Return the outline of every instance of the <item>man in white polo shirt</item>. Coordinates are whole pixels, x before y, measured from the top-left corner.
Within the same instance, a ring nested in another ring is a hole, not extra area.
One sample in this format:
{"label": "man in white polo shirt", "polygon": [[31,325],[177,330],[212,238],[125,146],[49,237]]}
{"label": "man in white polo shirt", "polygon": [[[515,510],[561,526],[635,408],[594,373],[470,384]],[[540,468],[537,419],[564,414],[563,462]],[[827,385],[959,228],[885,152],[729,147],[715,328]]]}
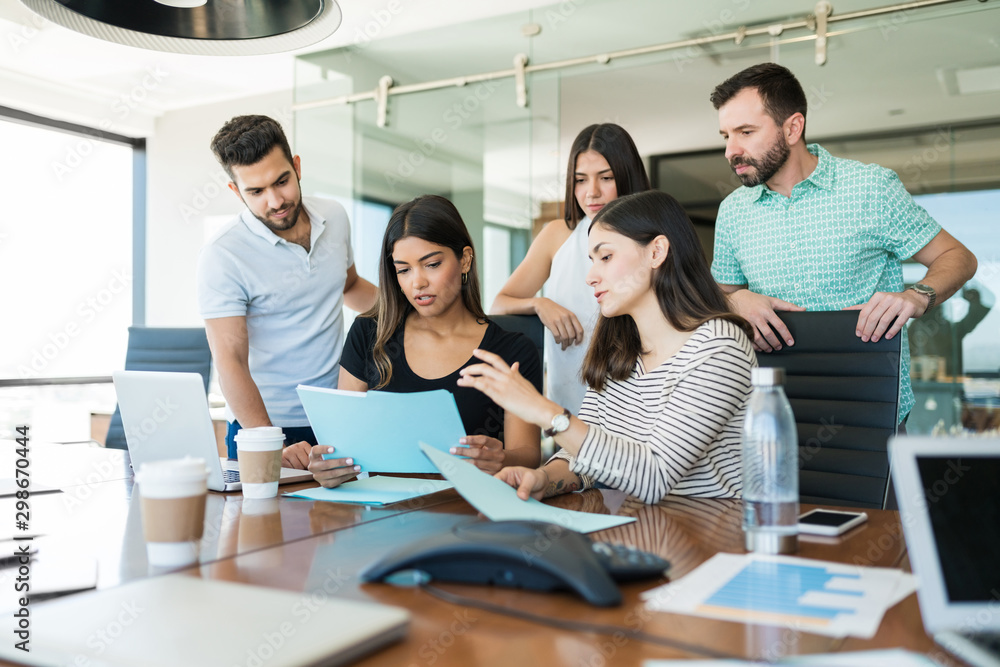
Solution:
{"label": "man in white polo shirt", "polygon": [[295,390],[298,383],[336,388],[343,341],[342,305],[364,312],[374,305],[376,288],[356,274],[350,242],[350,223],[345,209],[335,201],[300,195],[300,156],[293,156],[280,124],[266,116],[235,116],[212,139],[212,151],[231,179],[229,187],[247,207],[202,249],[198,267],[198,292],[199,306],[229,412],[228,446],[230,459],[236,457],[234,437],[240,427],[280,426],[286,435],[283,465],[306,469],[310,447],[317,444]]}

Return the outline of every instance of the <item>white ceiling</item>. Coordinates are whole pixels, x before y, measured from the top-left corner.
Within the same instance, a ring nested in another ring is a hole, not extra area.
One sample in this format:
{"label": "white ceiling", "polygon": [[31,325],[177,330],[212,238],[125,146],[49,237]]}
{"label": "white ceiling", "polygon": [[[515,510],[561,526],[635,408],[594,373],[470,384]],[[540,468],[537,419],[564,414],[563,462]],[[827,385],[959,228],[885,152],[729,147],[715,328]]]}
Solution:
{"label": "white ceiling", "polygon": [[297,54],[363,43],[371,37],[380,39],[543,5],[551,0],[507,0],[503,3],[471,2],[459,0],[338,0],[344,17],[341,27],[327,40],[298,52],[250,57],[208,57],[145,51],[81,35],[39,18],[21,5],[18,0],[0,0],[0,105],[87,125],[102,124],[102,128],[133,136],[148,136],[152,131],[155,118],[166,111],[293,88],[294,58]]}
{"label": "white ceiling", "polygon": [[[560,70],[554,85],[539,86],[541,74],[533,79],[530,128],[525,113],[516,107],[510,81],[482,107],[489,108],[453,130],[441,112],[473,93],[457,87],[389,99],[389,128],[374,129],[375,109],[371,101],[358,105],[354,115],[354,134],[371,137],[363,160],[370,188],[385,182],[384,173],[397,173],[396,164],[438,125],[451,137],[429,160],[483,162],[484,179],[499,190],[524,196],[549,188],[559,199],[567,147],[579,129],[596,122],[617,122],[628,130],[643,156],[717,148],[725,175],[716,115],[708,99],[713,87],[744,67],[773,58],[767,37],[752,37],[740,44],[726,43]],[[937,7],[899,11],[857,21],[832,23],[826,65],[814,64],[814,36],[805,29],[782,34],[777,58],[800,78],[809,100],[807,135],[811,140],[919,128],[949,128],[960,122],[1000,119],[1000,3],[965,0]],[[537,64],[733,31],[740,25],[764,26],[804,19],[815,8],[812,0],[601,0],[565,0],[561,3],[463,24],[459,31],[449,26],[375,42],[350,57],[340,53],[318,54],[305,59],[317,67],[316,86],[322,90],[330,72],[350,72],[355,90],[370,90],[381,75],[390,74],[398,85],[510,68],[514,53],[525,52]],[[834,0],[834,15],[887,6],[893,0]],[[410,178],[414,192],[431,191],[438,176],[425,166]],[[988,161],[1000,162],[1000,146],[984,143],[981,156],[967,155],[970,166]],[[531,146],[553,147],[553,158],[524,167]],[[899,157],[897,169],[920,157],[926,146],[915,145]],[[994,91],[957,94],[955,82],[971,78],[974,85]],[[528,19],[539,24],[541,33],[529,39],[520,33]],[[958,155],[935,161],[935,168],[946,169]]]}
{"label": "white ceiling", "polygon": [[[0,0],[0,104],[135,136],[150,136],[157,116],[171,110],[293,88],[295,55],[351,45],[364,45],[363,56],[404,83],[510,67],[512,54],[525,50],[538,63],[732,30],[739,25],[761,25],[801,18],[813,10],[812,0],[633,0],[615,3],[608,0],[509,0],[503,3],[461,0],[339,0],[344,17],[342,27],[326,41],[298,52],[254,57],[207,57],[144,51],[83,36],[40,20],[14,0]],[[830,38],[829,64],[821,68],[812,64],[812,41],[782,45],[780,61],[795,70],[811,98],[810,127],[816,137],[899,127],[916,127],[999,116],[1000,91],[955,96],[956,71],[978,69],[979,81],[1000,78],[1000,3],[969,0],[934,9],[901,11],[875,19]],[[717,128],[707,98],[712,86],[744,66],[770,58],[760,38],[740,46],[709,47],[710,58],[698,50],[650,60],[648,66],[632,61],[571,71],[560,79],[559,122],[563,136],[593,122],[615,120],[628,128],[645,154],[713,146]],[[835,0],[834,15],[889,4],[892,0]],[[543,28],[539,36],[529,39],[519,33],[529,16]],[[607,20],[619,7],[620,20]],[[832,30],[845,31],[845,24],[833,24]]]}

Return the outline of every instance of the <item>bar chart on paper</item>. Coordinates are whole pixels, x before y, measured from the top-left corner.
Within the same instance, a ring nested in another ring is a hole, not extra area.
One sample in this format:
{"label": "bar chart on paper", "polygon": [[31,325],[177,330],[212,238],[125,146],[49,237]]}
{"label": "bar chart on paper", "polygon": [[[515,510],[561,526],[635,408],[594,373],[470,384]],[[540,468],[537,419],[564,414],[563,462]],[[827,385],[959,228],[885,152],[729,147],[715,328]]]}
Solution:
{"label": "bar chart on paper", "polygon": [[886,609],[912,590],[912,583],[898,570],[849,566],[835,563],[777,556],[718,554],[680,580],[646,593],[647,604],[653,609],[749,623],[786,626],[825,635],[870,637],[875,633]]}
{"label": "bar chart on paper", "polygon": [[[804,625],[828,625],[841,614],[855,614],[864,592],[853,588],[860,580],[860,575],[846,573],[834,574],[824,565],[801,565],[781,562],[751,561],[724,586],[712,595],[701,605],[702,611],[743,615],[748,622],[766,619],[782,624],[798,623]],[[827,588],[831,583],[843,587],[835,592]],[[805,600],[812,600],[812,604],[806,604]]]}

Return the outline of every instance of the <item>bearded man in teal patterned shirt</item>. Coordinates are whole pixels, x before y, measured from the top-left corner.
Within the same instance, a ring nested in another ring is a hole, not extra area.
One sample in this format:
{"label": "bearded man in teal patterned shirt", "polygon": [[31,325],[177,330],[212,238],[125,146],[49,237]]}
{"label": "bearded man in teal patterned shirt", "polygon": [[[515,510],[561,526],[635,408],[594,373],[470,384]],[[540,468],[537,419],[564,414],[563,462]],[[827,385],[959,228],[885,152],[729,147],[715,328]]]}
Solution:
{"label": "bearded man in teal patterned shirt", "polygon": [[[832,156],[818,144],[805,144],[806,96],[790,70],[769,62],[745,69],[716,87],[710,99],[719,112],[720,132],[726,142],[726,158],[743,184],[723,201],[717,217],[712,275],[728,295],[733,309],[755,327],[754,349],[767,352],[795,343],[775,310],[859,310],[856,334],[865,342],[905,334],[904,324],[952,295],[976,273],[977,258],[914,202],[892,170]],[[909,349],[903,338],[899,419],[904,420],[915,402],[909,380]],[[904,290],[901,262],[911,258],[928,268],[922,281]]]}

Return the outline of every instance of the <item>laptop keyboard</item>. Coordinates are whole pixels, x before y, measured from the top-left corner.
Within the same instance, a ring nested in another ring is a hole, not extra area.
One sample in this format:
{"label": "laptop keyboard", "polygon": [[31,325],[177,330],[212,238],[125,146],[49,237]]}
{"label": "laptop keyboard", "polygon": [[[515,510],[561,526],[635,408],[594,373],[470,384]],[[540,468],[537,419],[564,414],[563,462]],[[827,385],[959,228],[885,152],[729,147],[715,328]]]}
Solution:
{"label": "laptop keyboard", "polygon": [[232,483],[236,483],[240,482],[240,477],[238,469],[225,469],[224,467],[223,471],[223,481],[227,484]]}
{"label": "laptop keyboard", "polygon": [[962,636],[991,653],[1000,656],[1000,633],[963,633]]}

